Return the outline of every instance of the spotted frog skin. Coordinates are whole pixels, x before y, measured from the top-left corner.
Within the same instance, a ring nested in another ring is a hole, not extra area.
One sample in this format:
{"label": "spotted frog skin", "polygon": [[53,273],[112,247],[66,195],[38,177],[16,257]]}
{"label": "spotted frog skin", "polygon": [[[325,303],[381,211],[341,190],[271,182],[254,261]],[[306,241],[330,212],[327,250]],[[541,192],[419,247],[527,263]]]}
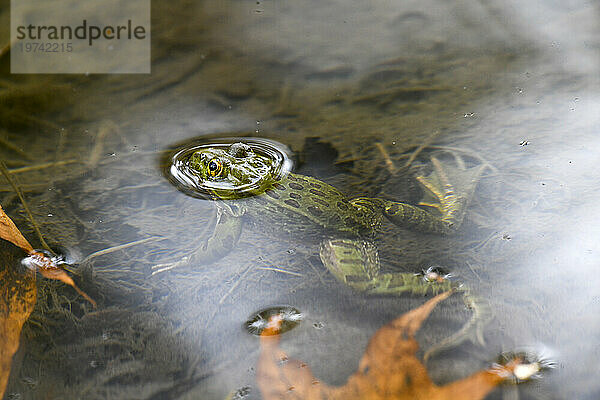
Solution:
{"label": "spotted frog skin", "polygon": [[[432,212],[409,204],[381,199],[360,197],[349,199],[336,188],[313,177],[290,173],[282,177],[268,176],[273,160],[253,151],[249,144],[235,143],[227,147],[200,149],[191,156],[190,167],[202,180],[211,182],[213,188],[210,194],[217,205],[217,213],[212,236],[198,248],[186,263],[209,263],[223,257],[235,247],[241,232],[244,218],[278,232],[299,234],[319,232],[322,238],[320,257],[326,268],[340,281],[360,291],[385,294],[393,294],[409,291],[416,293],[449,289],[449,283],[440,283],[434,289],[421,278],[409,273],[380,273],[378,253],[372,241],[384,217],[396,225],[421,231],[446,234],[454,231],[462,222],[465,208],[483,168],[467,169],[458,161],[459,168],[444,165],[432,157],[433,171],[430,175],[416,177],[428,194],[420,204],[438,211]],[[456,194],[445,173],[450,172],[460,184],[461,193]],[[261,182],[240,195],[235,189],[253,182]]]}

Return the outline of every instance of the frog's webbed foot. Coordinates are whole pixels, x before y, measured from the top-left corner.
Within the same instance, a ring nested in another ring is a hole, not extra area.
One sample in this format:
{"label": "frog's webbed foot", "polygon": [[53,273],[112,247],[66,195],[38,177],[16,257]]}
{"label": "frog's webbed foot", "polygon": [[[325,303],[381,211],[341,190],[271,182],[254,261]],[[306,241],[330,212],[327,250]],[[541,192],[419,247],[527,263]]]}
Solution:
{"label": "frog's webbed foot", "polygon": [[186,256],[176,262],[153,265],[151,275],[155,275],[182,266],[197,264],[207,265],[225,256],[234,248],[238,241],[242,228],[242,223],[241,214],[234,214],[229,209],[226,213],[223,209],[218,209],[214,221],[214,225],[211,236],[206,240],[202,240],[199,246],[195,248],[190,256]]}
{"label": "frog's webbed foot", "polygon": [[467,168],[463,159],[455,153],[451,153],[455,159],[454,163],[447,161],[442,161],[434,156],[430,157],[433,166],[433,170],[428,176],[417,176],[416,178],[426,191],[425,195],[419,205],[435,208],[439,212],[442,223],[446,225],[448,232],[457,229],[462,223],[467,206],[474,192],[476,186],[483,172],[489,165],[483,164],[473,167]]}
{"label": "frog's webbed foot", "polygon": [[467,307],[473,314],[470,320],[457,332],[431,347],[425,352],[424,357],[425,361],[442,352],[455,347],[466,341],[471,341],[472,343],[484,346],[485,342],[483,334],[483,330],[491,320],[493,315],[488,303],[482,301],[474,297],[467,291],[463,291],[464,300]]}
{"label": "frog's webbed foot", "polygon": [[371,287],[373,278],[378,275],[379,269],[379,259],[377,250],[373,244],[367,241],[347,239],[329,239],[322,242],[320,250],[320,258],[327,269],[335,276],[337,280],[359,291],[366,291]]}
{"label": "frog's webbed foot", "polygon": [[328,239],[321,244],[320,257],[327,269],[341,282],[359,291],[372,294],[395,295],[407,292],[415,294],[425,294],[430,293],[434,294],[444,291],[452,290],[452,284],[448,281],[428,281],[421,276],[411,273],[380,273],[379,259],[376,247],[370,242],[362,240],[344,239]]}

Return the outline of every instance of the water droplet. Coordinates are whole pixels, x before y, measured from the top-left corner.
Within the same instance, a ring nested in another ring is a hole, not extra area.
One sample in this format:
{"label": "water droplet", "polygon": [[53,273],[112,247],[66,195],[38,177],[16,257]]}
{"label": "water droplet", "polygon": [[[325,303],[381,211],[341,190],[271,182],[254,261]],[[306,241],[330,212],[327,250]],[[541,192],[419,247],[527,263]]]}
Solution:
{"label": "water droplet", "polygon": [[277,332],[279,334],[289,331],[295,327],[304,319],[304,315],[294,307],[288,306],[275,306],[259,311],[249,318],[244,324],[245,330],[254,335],[260,335],[269,325],[269,321],[273,318],[278,318],[280,322],[280,326]]}
{"label": "water droplet", "polygon": [[314,323],[313,322],[313,327],[316,329],[322,329],[324,327],[324,323],[319,321]]}

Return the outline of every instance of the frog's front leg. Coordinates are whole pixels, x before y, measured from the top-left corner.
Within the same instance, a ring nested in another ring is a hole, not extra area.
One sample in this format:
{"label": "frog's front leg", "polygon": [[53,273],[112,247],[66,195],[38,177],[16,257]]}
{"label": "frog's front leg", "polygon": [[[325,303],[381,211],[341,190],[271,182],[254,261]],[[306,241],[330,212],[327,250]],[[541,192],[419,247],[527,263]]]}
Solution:
{"label": "frog's front leg", "polygon": [[372,294],[393,295],[409,292],[416,294],[436,293],[452,289],[450,281],[438,282],[428,282],[418,275],[411,273],[381,273],[377,249],[371,242],[363,240],[345,239],[328,239],[321,244],[320,257],[325,266],[339,281],[359,291]]}
{"label": "frog's front leg", "polygon": [[219,207],[217,210],[217,216],[214,229],[212,235],[195,249],[190,257],[189,263],[206,265],[222,258],[228,254],[235,246],[238,242],[242,228],[242,220],[236,209],[225,208]]}
{"label": "frog's front leg", "polygon": [[425,195],[419,205],[434,208],[437,215],[423,209],[407,204],[390,201],[384,202],[384,215],[392,222],[401,226],[407,226],[417,230],[434,233],[450,233],[459,228],[463,221],[466,209],[483,171],[488,166],[485,164],[467,169],[462,160],[456,156],[456,167],[449,162],[443,162],[434,157],[430,158],[434,169],[429,175],[416,178],[426,191]]}
{"label": "frog's front leg", "polygon": [[152,275],[153,275],[185,265],[206,265],[224,257],[234,248],[238,241],[242,230],[242,220],[243,210],[233,206],[229,206],[219,205],[217,209],[212,232],[208,239],[202,241],[193,251],[190,256],[183,257],[182,259],[173,263],[159,264],[152,267]]}

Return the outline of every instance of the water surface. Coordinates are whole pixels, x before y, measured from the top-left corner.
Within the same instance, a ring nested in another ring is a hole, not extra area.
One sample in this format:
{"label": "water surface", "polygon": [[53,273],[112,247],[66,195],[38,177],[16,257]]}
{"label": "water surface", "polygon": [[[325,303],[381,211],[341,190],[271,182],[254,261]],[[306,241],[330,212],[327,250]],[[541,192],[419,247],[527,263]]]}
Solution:
{"label": "water surface", "polygon": [[[316,376],[332,384],[342,384],[355,368],[369,337],[387,321],[423,303],[423,298],[407,295],[399,298],[363,296],[338,283],[322,266],[316,248],[298,235],[276,241],[257,230],[245,229],[234,252],[216,263],[178,268],[151,277],[152,266],[180,261],[209,233],[205,230],[215,210],[211,202],[180,193],[162,174],[165,151],[205,135],[245,134],[279,141],[296,152],[298,172],[316,176],[348,194],[395,198],[415,204],[422,195],[413,178],[434,150],[451,149],[489,162],[492,167],[480,181],[459,234],[443,238],[385,227],[380,243],[383,265],[387,270],[419,272],[431,264],[447,267],[488,304],[493,316],[484,331],[486,347],[468,342],[427,362],[435,383],[450,383],[490,364],[500,352],[530,346],[558,362],[558,368],[534,383],[499,389],[489,399],[596,399],[599,394],[597,358],[600,327],[598,294],[599,214],[597,194],[600,120],[598,87],[598,8],[589,2],[401,2],[261,2],[153,3],[153,74],[146,76],[9,76],[7,58],[3,57],[1,136],[13,146],[0,145],[0,153],[17,179],[48,243],[65,251],[78,272],[77,283],[101,305],[95,312],[67,286],[41,280],[37,308],[25,330],[21,353],[14,362],[6,398],[141,398],[222,399],[232,390],[244,388],[245,399],[260,399],[253,379],[259,343],[242,325],[260,309],[289,304],[304,315],[301,323],[285,335],[283,345],[294,357],[308,361]],[[460,328],[471,314],[457,295],[439,307],[417,336],[424,350]],[[37,239],[12,188],[3,182],[1,204],[33,243]],[[412,153],[421,146],[424,150],[406,167]]]}

